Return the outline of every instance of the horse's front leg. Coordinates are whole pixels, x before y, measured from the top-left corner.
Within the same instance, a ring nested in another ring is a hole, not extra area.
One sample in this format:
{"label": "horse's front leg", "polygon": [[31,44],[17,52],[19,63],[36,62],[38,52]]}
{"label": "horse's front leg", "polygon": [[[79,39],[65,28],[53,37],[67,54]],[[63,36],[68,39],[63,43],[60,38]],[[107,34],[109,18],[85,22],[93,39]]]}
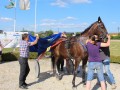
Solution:
{"label": "horse's front leg", "polygon": [[75,86],[75,80],[77,75],[77,71],[80,61],[80,59],[75,59],[75,64],[74,69],[75,67],[74,72],[74,74],[72,82],[74,88]]}
{"label": "horse's front leg", "polygon": [[72,82],[74,88],[75,86],[75,81],[77,74],[77,70],[74,70],[74,72],[73,76],[74,74]]}

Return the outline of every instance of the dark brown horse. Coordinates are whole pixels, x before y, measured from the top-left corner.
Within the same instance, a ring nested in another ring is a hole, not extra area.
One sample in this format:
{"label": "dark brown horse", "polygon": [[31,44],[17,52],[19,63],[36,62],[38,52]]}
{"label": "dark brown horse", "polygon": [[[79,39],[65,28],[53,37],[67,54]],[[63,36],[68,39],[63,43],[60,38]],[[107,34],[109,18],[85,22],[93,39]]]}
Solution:
{"label": "dark brown horse", "polygon": [[[52,49],[52,52],[55,58],[55,65],[53,71],[54,69],[54,73],[58,72],[57,73],[59,76],[59,73],[56,68],[57,61],[59,58],[60,57],[64,58],[64,61],[65,59],[67,63],[70,59],[74,59],[74,76],[72,82],[74,88],[75,86],[75,80],[77,73],[77,69],[79,65],[79,64],[82,60],[82,69],[83,71],[82,76],[82,80],[85,84],[85,70],[88,58],[87,49],[86,51],[85,45],[86,41],[90,35],[98,35],[100,39],[102,39],[106,38],[107,31],[105,27],[103,22],[101,20],[99,16],[98,21],[95,22],[90,26],[82,32],[80,36],[77,36],[73,37],[69,40],[64,41]],[[69,62],[67,66],[70,67]]]}

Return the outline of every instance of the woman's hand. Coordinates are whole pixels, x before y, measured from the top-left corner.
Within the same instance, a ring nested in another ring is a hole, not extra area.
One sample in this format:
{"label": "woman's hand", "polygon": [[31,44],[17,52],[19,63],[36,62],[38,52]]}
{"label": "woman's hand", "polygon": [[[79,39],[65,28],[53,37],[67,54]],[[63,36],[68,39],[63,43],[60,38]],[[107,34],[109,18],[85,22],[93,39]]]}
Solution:
{"label": "woman's hand", "polygon": [[101,43],[101,47],[106,47],[110,46],[110,35],[107,35],[108,39],[109,40],[105,43]]}
{"label": "woman's hand", "polygon": [[108,39],[112,38],[110,36],[110,35],[107,35]]}

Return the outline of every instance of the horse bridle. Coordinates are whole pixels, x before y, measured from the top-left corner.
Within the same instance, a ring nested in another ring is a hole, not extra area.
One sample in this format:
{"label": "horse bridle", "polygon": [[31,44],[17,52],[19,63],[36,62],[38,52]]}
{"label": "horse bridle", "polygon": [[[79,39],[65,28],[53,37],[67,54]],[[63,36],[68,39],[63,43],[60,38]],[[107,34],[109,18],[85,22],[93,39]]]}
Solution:
{"label": "horse bridle", "polygon": [[100,34],[100,38],[103,39],[105,39],[107,34],[107,32],[103,32],[105,31],[100,27],[100,23],[98,21],[97,26],[98,24],[98,29],[104,34]]}

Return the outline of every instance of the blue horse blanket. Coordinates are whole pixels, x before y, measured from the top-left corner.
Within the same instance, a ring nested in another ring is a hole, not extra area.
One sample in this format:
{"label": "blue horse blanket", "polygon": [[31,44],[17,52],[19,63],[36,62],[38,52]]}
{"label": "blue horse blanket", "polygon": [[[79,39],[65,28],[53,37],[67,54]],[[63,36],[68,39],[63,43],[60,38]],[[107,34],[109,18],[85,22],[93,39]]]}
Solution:
{"label": "blue horse blanket", "polygon": [[[29,47],[29,51],[32,52],[38,52],[38,56],[39,55],[46,51],[46,50],[49,46],[53,45],[55,41],[59,39],[61,37],[61,33],[57,33],[59,34],[54,34],[50,36],[43,38],[39,38],[38,43],[36,45],[32,46]],[[35,37],[31,35],[29,35],[29,42],[34,42],[36,38],[37,37]]]}

